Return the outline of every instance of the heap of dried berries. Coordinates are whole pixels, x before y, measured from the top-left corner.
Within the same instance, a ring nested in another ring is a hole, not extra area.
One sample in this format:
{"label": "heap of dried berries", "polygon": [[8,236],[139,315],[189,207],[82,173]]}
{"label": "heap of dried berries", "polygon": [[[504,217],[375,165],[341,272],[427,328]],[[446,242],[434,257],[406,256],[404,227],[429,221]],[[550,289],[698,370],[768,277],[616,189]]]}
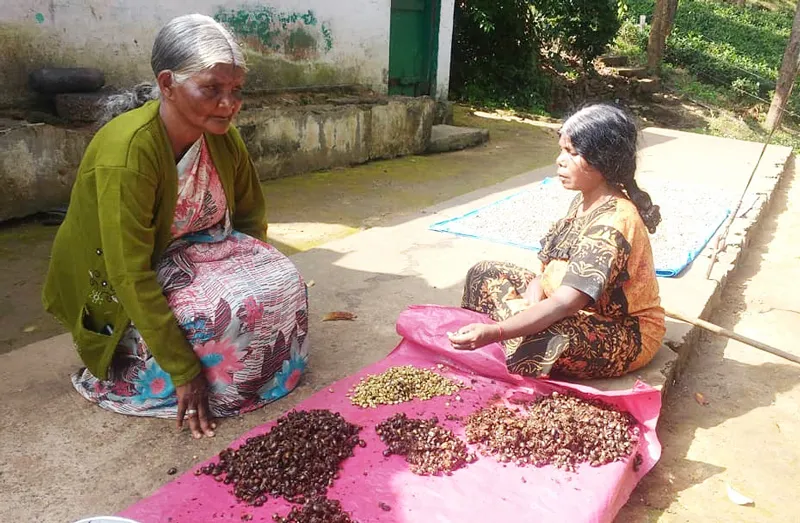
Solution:
{"label": "heap of dried berries", "polygon": [[392,367],[377,375],[370,375],[363,379],[350,391],[349,395],[352,403],[357,406],[374,408],[380,405],[397,404],[410,401],[414,399],[428,400],[434,397],[451,395],[460,391],[464,386],[460,383],[429,370],[407,365],[403,366]]}
{"label": "heap of dried berries", "polygon": [[485,455],[494,455],[500,462],[511,462],[521,465],[531,464],[537,466],[552,464],[560,468],[574,471],[577,464],[586,462],[593,466],[599,466],[628,457],[635,449],[639,436],[639,428],[630,414],[621,412],[596,400],[587,400],[554,392],[549,396],[545,396],[525,406],[521,412],[502,406],[487,407],[472,414],[467,420],[466,433],[469,444],[480,444]]}
{"label": "heap of dried berries", "polygon": [[282,517],[278,514],[273,514],[273,520],[278,523],[356,523],[348,513],[344,512],[339,501],[326,498],[321,496],[317,496],[307,500],[302,507],[293,507],[286,517]]}
{"label": "heap of dried berries", "polygon": [[324,410],[293,411],[278,420],[276,425],[266,434],[248,439],[239,449],[226,449],[219,454],[219,463],[206,465],[198,472],[214,476],[217,481],[233,485],[233,493],[239,499],[259,507],[265,503],[268,495],[275,497],[282,496],[291,502],[303,503],[306,498],[324,495],[338,474],[341,463],[352,455],[355,446],[365,444],[358,436],[361,427],[348,422],[339,414]]}
{"label": "heap of dried berries", "polygon": [[385,456],[396,454],[405,456],[412,472],[421,475],[437,475],[443,473],[448,475],[476,459],[474,454],[469,453],[464,442],[455,436],[453,432],[438,425],[438,419],[434,417],[428,420],[410,419],[402,412],[376,425],[376,432],[388,448],[383,452]]}

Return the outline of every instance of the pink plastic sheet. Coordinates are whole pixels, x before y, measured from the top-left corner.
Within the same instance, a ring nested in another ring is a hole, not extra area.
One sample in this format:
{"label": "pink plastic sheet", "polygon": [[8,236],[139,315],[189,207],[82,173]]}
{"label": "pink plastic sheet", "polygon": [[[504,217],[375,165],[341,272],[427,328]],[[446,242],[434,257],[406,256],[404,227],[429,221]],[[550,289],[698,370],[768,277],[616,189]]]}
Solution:
{"label": "pink plastic sheet", "polygon": [[[331,386],[332,394],[327,387],[297,406],[298,411],[322,408],[340,412],[347,420],[363,426],[361,437],[368,443],[366,448],[355,447],[355,456],[344,462],[341,476],[329,490],[327,496],[340,500],[345,508],[358,522],[457,522],[522,521],[611,522],[640,479],[653,467],[662,452],[655,431],[662,400],[658,391],[640,381],[627,391],[602,392],[587,386],[551,381],[524,379],[507,373],[501,346],[493,344],[472,352],[453,351],[445,334],[469,323],[492,321],[468,310],[434,306],[413,306],[401,314],[396,327],[403,340],[388,357]],[[637,471],[633,471],[633,458],[595,468],[582,464],[574,474],[550,466],[539,468],[500,464],[490,457],[484,457],[449,476],[425,477],[412,474],[402,456],[383,457],[383,446],[374,431],[374,425],[400,411],[414,417],[438,416],[442,424],[463,437],[461,422],[445,420],[446,414],[464,416],[489,403],[545,394],[555,391],[572,391],[597,398],[630,412],[643,426],[638,450],[644,460]],[[206,475],[194,476],[195,468],[119,514],[143,523],[241,521],[244,515],[252,516],[252,521],[272,521],[273,513],[287,514],[291,505],[283,500],[270,499],[264,506],[256,508],[236,502],[228,487]],[[372,409],[353,407],[345,394],[363,376],[405,363],[423,367],[444,365],[438,372],[458,378],[473,388],[461,392],[462,402],[444,397]],[[247,438],[268,432],[274,422],[256,428],[235,441],[232,446],[240,446]],[[390,511],[383,510],[378,503],[390,505]]]}

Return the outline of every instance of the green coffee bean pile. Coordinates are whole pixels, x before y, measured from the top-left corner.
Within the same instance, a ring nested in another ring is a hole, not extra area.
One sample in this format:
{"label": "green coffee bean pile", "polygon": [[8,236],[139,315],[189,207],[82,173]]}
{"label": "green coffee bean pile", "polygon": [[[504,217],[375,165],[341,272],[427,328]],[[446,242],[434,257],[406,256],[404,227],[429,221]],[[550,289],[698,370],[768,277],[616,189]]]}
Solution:
{"label": "green coffee bean pile", "polygon": [[367,376],[350,391],[350,399],[353,404],[365,408],[375,408],[380,405],[397,404],[410,401],[414,399],[428,400],[434,397],[451,395],[460,391],[464,386],[460,383],[429,370],[406,365],[402,366],[392,367],[380,374]]}

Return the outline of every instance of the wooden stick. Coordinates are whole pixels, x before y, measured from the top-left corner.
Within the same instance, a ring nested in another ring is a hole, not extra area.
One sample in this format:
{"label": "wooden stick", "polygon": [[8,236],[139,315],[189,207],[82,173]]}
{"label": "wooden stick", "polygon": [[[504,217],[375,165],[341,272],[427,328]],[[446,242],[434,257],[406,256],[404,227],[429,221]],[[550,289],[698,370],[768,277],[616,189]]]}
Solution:
{"label": "wooden stick", "polygon": [[789,353],[758,341],[738,334],[698,318],[689,317],[677,312],[665,310],[666,316],[697,326],[719,335],[738,341],[769,353],[796,363],[800,364],[800,356]]}

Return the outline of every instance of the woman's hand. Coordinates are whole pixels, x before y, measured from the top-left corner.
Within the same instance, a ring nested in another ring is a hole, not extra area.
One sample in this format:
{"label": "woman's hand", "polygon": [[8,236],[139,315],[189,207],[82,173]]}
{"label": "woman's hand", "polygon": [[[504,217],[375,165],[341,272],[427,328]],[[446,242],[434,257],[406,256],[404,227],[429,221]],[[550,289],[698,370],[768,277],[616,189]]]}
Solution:
{"label": "woman's hand", "polygon": [[455,333],[448,333],[448,337],[453,347],[458,350],[473,350],[481,347],[493,342],[500,341],[500,329],[498,325],[480,324],[470,324],[460,329]]}
{"label": "woman's hand", "polygon": [[194,438],[198,439],[204,436],[213,438],[216,425],[210,418],[210,412],[207,393],[208,385],[205,377],[202,372],[191,381],[175,388],[178,400],[177,425],[179,431],[183,429],[184,418],[188,418],[188,424]]}
{"label": "woman's hand", "polygon": [[521,297],[524,299],[528,306],[533,305],[545,299],[545,294],[541,286],[540,277],[537,276],[529,283],[527,288]]}

